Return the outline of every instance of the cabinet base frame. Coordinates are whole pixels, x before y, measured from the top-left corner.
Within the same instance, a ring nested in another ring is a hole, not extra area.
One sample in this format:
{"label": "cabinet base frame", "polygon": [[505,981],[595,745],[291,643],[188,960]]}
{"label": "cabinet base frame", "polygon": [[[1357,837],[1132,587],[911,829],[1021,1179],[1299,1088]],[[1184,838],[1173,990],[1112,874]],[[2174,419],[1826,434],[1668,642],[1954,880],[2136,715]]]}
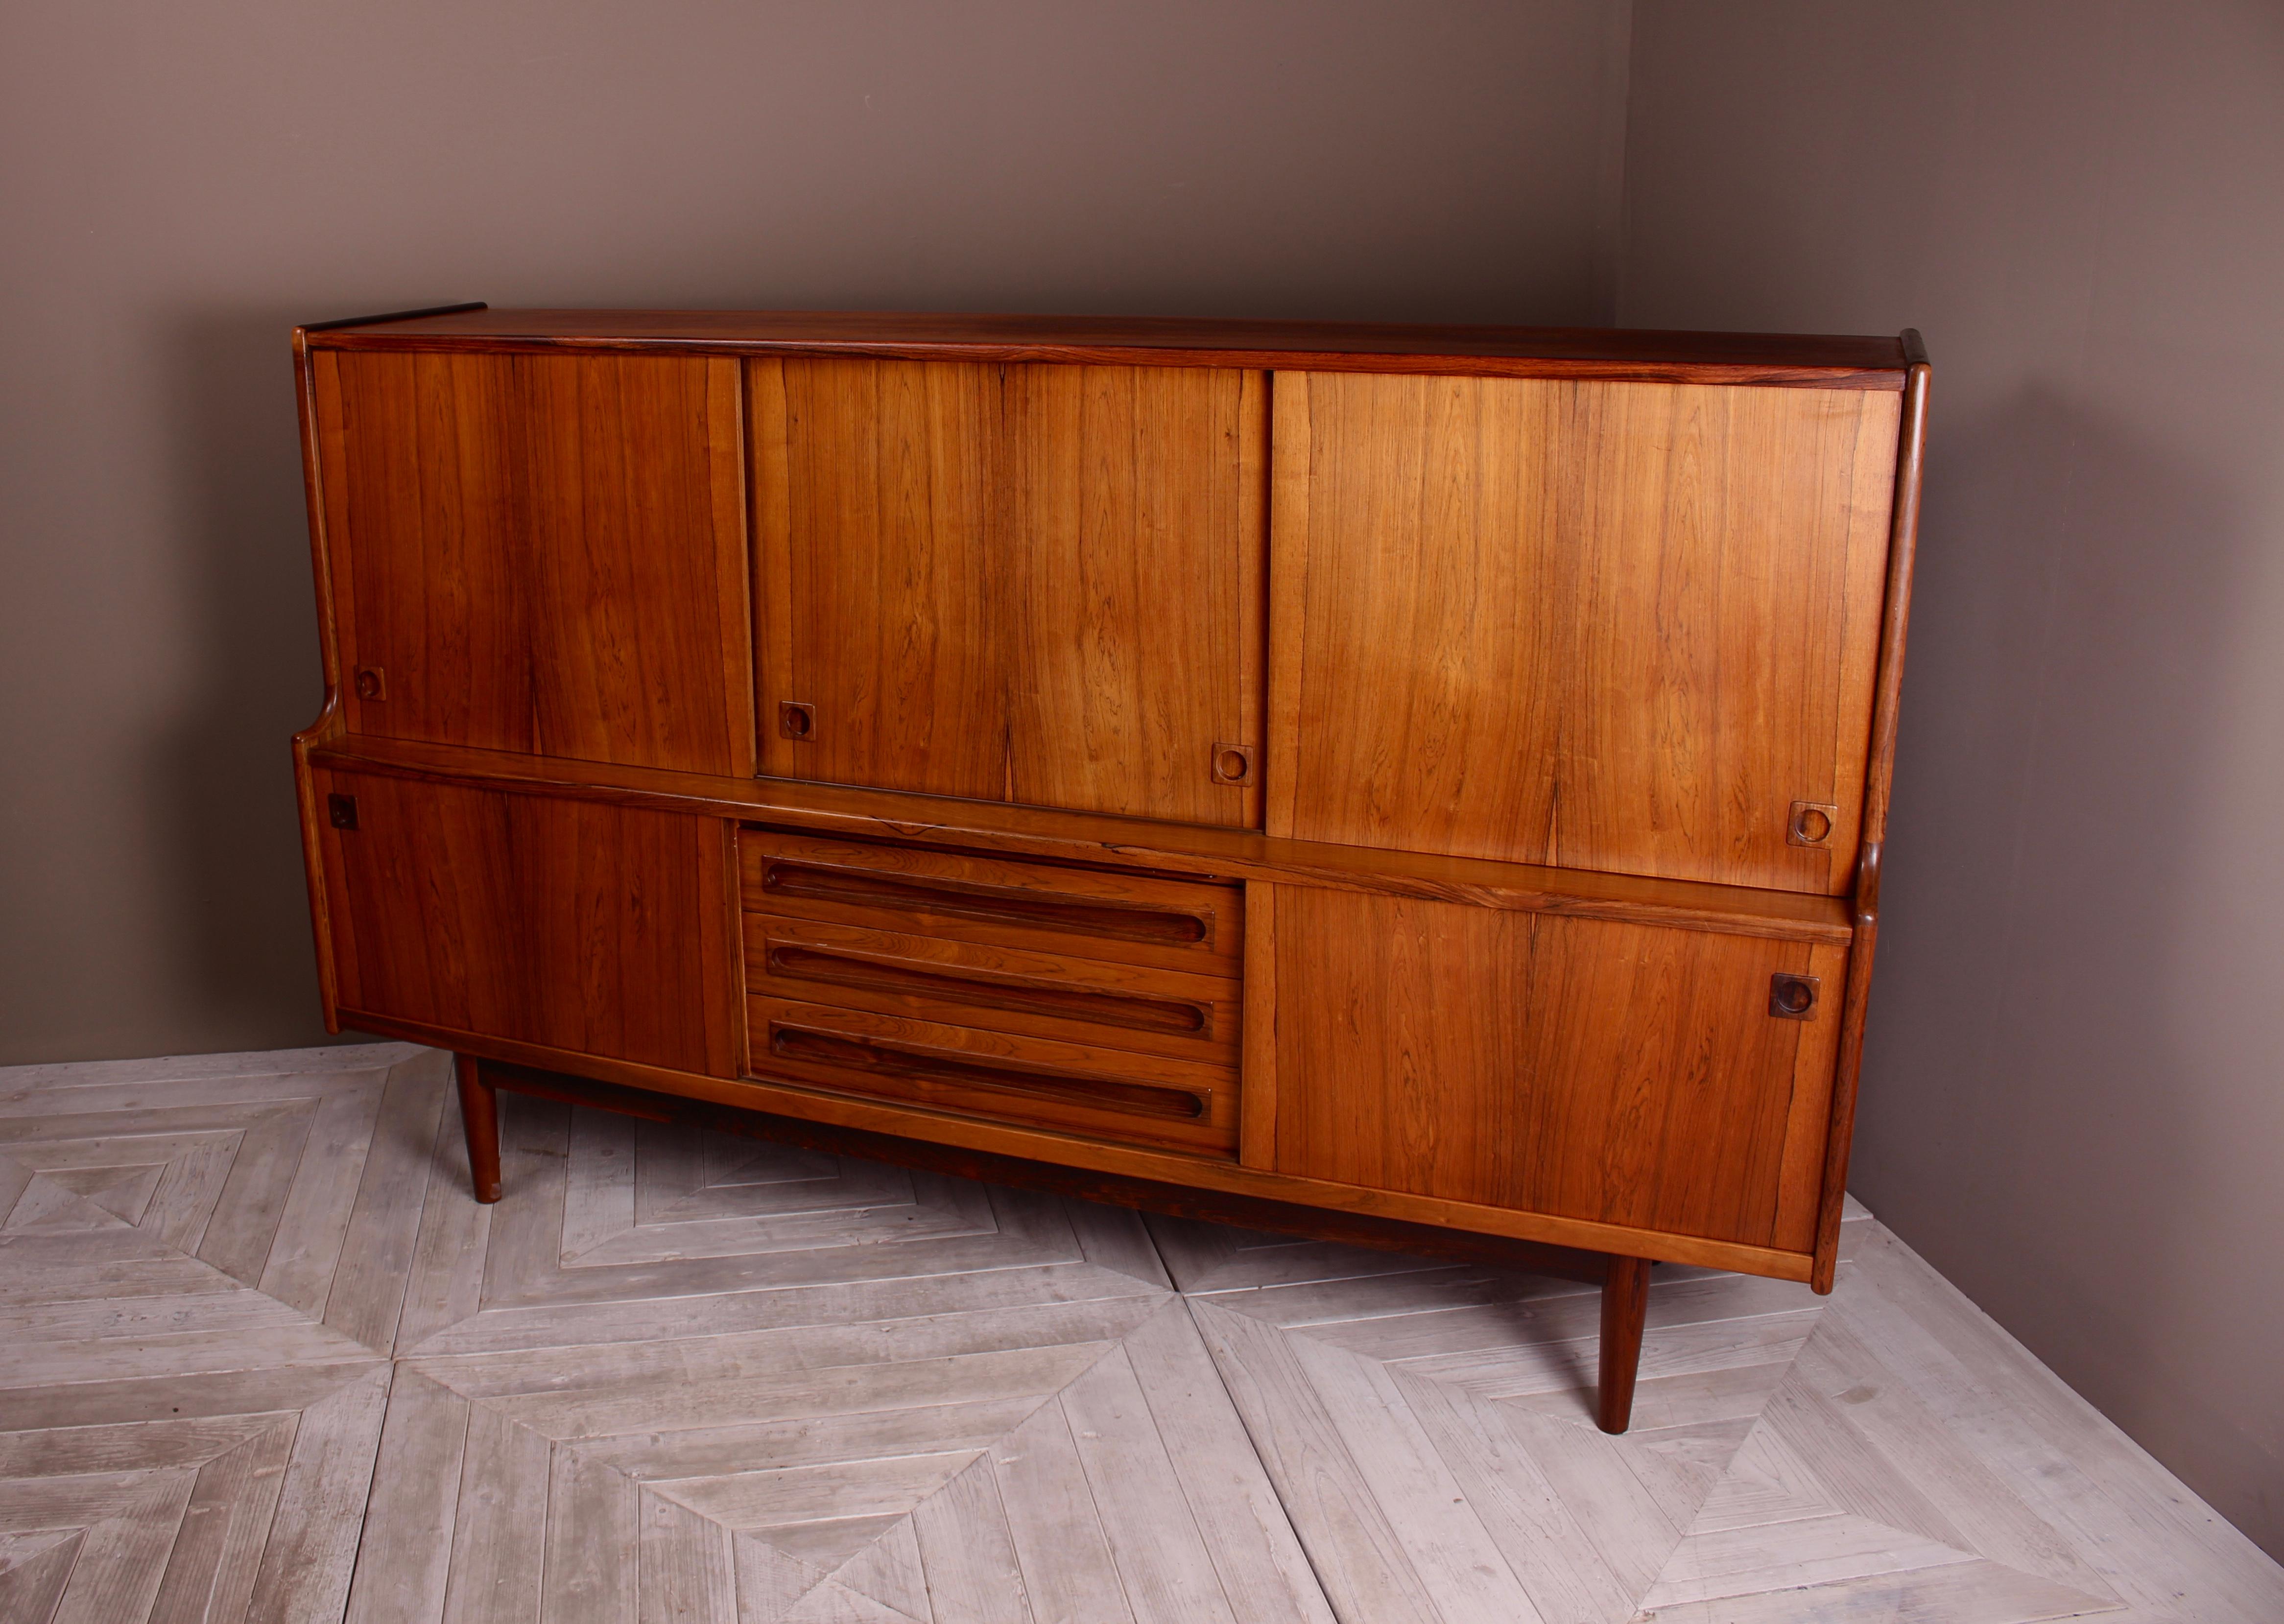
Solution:
{"label": "cabinet base frame", "polygon": [[476,1200],[488,1203],[502,1198],[497,1095],[503,1090],[654,1121],[686,1124],[731,1135],[1165,1214],[1286,1235],[1506,1268],[1599,1286],[1602,1294],[1597,1421],[1605,1432],[1623,1433],[1629,1425],[1646,1316],[1649,1260],[1355,1214],[1054,1164],[731,1106],[458,1052],[456,1068]]}

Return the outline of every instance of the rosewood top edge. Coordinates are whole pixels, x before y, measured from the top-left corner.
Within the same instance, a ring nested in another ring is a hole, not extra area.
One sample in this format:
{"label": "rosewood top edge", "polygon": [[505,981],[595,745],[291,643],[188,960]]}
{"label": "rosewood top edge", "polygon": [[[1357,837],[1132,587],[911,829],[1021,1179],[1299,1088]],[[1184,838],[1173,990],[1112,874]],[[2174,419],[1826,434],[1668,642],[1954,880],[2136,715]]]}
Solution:
{"label": "rosewood top edge", "polygon": [[1909,362],[1901,338],[1180,318],[834,312],[509,310],[479,309],[301,329],[312,348],[536,351],[582,349],[863,355],[880,357],[1256,367],[1287,370],[1482,372],[1604,379],[1900,389]]}

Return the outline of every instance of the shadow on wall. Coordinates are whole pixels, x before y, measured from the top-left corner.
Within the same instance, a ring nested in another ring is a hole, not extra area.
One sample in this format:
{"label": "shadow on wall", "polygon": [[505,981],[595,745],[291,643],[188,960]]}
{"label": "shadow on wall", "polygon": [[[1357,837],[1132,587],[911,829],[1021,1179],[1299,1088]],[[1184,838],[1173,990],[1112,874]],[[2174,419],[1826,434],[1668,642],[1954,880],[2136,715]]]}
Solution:
{"label": "shadow on wall", "polygon": [[254,1047],[324,1042],[291,768],[290,737],[316,717],[324,696],[288,334],[310,313],[275,308],[181,315],[157,349],[182,522],[186,612],[196,663],[190,692],[149,752],[153,803],[166,809],[160,867],[168,894],[160,900],[184,982],[209,1002],[208,1026]]}
{"label": "shadow on wall", "polygon": [[[2221,496],[2101,410],[2039,388],[1962,419],[1935,418],[1889,853],[1880,980],[1873,998],[1853,1185],[1874,1210],[2095,1404],[2191,1478],[2210,1483],[2273,1481],[2248,1457],[2220,1465],[2213,1448],[2260,1452],[2240,1419],[2204,1409],[2177,1350],[2205,1331],[2165,1300],[2167,1276],[2213,1245],[2169,1196],[2211,1176],[2210,1147],[2227,1138],[2216,1089],[2177,1044],[2200,957],[2214,951],[2183,923],[2196,806],[2218,769],[2202,746],[2242,624],[2239,611],[2257,544]],[[2218,1508],[2275,1550],[2284,1506]],[[2120,1294],[2121,1277],[2148,1286]]]}

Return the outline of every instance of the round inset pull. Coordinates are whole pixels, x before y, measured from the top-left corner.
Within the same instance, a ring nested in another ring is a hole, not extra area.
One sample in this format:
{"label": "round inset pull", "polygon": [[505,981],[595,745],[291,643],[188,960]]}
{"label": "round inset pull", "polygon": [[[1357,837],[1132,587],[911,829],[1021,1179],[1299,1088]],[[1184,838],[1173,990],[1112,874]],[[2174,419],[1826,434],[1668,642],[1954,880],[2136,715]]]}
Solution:
{"label": "round inset pull", "polygon": [[795,741],[807,741],[814,738],[815,727],[814,705],[802,702],[782,701],[778,705],[779,730],[782,737]]}
{"label": "round inset pull", "polygon": [[385,699],[385,673],[380,667],[364,667],[356,668],[353,679],[354,690],[360,699],[367,701],[381,701]]}
{"label": "round inset pull", "polygon": [[1224,743],[1213,746],[1210,773],[1212,782],[1217,785],[1241,786],[1252,782],[1254,754],[1252,746]]}
{"label": "round inset pull", "polygon": [[1837,822],[1838,808],[1833,805],[1796,801],[1792,803],[1787,832],[1787,844],[1822,848],[1829,841]]}
{"label": "round inset pull", "polygon": [[1772,978],[1768,1013],[1779,1019],[1812,1019],[1820,986],[1819,978],[1777,972]]}

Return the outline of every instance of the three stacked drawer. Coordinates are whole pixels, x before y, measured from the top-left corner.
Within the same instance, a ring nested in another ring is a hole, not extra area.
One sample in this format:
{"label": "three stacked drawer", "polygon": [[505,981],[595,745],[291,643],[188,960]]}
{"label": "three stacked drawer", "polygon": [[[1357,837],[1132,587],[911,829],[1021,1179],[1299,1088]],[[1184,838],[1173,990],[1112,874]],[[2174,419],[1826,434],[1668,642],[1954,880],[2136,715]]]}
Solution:
{"label": "three stacked drawer", "polygon": [[802,836],[749,827],[739,833],[750,1073],[967,1115],[1231,1156],[1237,1144],[1244,895],[1237,885]]}

